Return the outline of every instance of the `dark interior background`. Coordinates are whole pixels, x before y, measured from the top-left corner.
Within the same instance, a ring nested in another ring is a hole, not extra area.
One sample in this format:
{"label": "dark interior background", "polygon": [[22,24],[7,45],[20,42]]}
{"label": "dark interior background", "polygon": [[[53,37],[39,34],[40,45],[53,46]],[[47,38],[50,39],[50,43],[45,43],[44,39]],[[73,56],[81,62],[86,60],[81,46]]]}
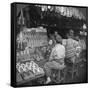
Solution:
{"label": "dark interior background", "polygon": [[[55,30],[59,32],[59,33],[63,38],[67,38],[65,37],[67,32],[69,31],[67,30],[73,29],[75,32],[76,35],[82,28],[81,28],[85,22],[87,25],[87,8],[83,7],[74,7],[79,9],[78,10],[86,17],[86,19],[85,21],[83,20],[76,19],[71,17],[71,18],[64,17],[56,15],[54,12],[52,12],[47,15],[41,20],[40,19],[41,15],[40,17],[40,13],[41,13],[39,9],[41,8],[37,8],[36,6],[36,8],[30,5],[26,4],[17,4],[17,16],[19,16],[20,12],[21,9],[24,8],[24,16],[27,17],[27,24],[29,28],[31,27],[43,26],[43,27],[47,28],[48,33],[53,33]],[[26,13],[30,12],[31,13],[27,14]],[[28,10],[29,5],[30,7]],[[30,27],[29,26],[30,24]]]}

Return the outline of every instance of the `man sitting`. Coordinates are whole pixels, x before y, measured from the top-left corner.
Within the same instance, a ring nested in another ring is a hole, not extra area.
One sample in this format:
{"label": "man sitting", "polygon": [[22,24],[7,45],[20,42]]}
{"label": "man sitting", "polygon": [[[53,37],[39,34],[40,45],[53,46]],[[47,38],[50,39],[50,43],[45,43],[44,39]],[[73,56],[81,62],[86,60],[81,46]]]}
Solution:
{"label": "man sitting", "polygon": [[49,60],[46,64],[45,62],[44,68],[46,72],[47,79],[46,83],[47,85],[50,81],[51,83],[51,77],[50,79],[51,74],[51,70],[54,69],[62,69],[64,66],[65,50],[65,47],[60,43],[62,43],[62,39],[61,36],[58,35],[56,38],[56,44],[52,49],[49,59]]}
{"label": "man sitting", "polygon": [[65,44],[66,54],[65,55],[67,60],[70,60],[73,64],[75,62],[76,56],[76,49],[78,46],[78,41],[74,40],[74,31],[72,30],[70,30],[68,36],[67,34],[66,46]]}

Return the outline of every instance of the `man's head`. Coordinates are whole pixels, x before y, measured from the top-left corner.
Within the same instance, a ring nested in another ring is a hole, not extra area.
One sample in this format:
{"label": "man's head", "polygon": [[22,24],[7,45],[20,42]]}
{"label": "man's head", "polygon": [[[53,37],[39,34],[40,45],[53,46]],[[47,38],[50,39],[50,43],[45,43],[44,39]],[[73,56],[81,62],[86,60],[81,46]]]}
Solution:
{"label": "man's head", "polygon": [[71,28],[69,31],[70,36],[74,36],[74,32]]}
{"label": "man's head", "polygon": [[74,36],[74,32],[71,28],[67,34],[67,38],[73,38]]}
{"label": "man's head", "polygon": [[58,35],[58,32],[56,31],[54,32],[55,36]]}
{"label": "man's head", "polygon": [[62,44],[62,37],[59,35],[57,35],[56,38],[56,43],[58,43]]}

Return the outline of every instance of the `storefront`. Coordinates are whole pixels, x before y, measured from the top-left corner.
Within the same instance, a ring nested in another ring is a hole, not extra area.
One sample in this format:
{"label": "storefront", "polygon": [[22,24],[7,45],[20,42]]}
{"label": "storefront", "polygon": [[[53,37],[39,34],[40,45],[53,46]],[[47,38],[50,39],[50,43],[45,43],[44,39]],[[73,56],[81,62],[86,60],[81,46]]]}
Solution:
{"label": "storefront", "polygon": [[[17,18],[17,31],[18,29],[17,36],[17,53],[16,51],[17,57],[17,62],[16,66],[17,70],[17,80],[18,84],[21,84],[37,78],[39,77],[43,77],[45,74],[43,67],[45,63],[48,59],[48,55],[47,50],[48,44],[49,34],[53,34],[56,31],[61,35],[63,39],[66,39],[66,35],[68,31],[68,30],[73,29],[75,32],[75,34],[80,33],[82,30],[83,24],[85,28],[86,23],[87,25],[86,18],[78,9],[77,9],[73,7],[54,6],[47,5],[37,5],[33,6],[24,6],[24,8],[21,8],[20,12]],[[31,10],[31,14],[30,12]],[[32,12],[33,10],[33,14]]]}

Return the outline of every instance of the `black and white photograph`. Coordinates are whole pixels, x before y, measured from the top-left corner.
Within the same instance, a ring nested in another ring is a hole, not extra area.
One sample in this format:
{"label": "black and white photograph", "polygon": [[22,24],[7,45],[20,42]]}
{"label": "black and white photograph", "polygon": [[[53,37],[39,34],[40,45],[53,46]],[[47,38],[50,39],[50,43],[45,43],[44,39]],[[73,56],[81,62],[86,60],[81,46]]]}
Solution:
{"label": "black and white photograph", "polygon": [[11,46],[12,44],[11,49],[12,49],[11,54],[12,59],[11,62],[11,85],[14,86],[18,86],[22,87],[27,86],[39,86],[56,85],[77,84],[84,83],[88,83],[88,7],[84,6],[78,6],[50,4],[28,3],[12,3],[11,6],[11,34]]}

